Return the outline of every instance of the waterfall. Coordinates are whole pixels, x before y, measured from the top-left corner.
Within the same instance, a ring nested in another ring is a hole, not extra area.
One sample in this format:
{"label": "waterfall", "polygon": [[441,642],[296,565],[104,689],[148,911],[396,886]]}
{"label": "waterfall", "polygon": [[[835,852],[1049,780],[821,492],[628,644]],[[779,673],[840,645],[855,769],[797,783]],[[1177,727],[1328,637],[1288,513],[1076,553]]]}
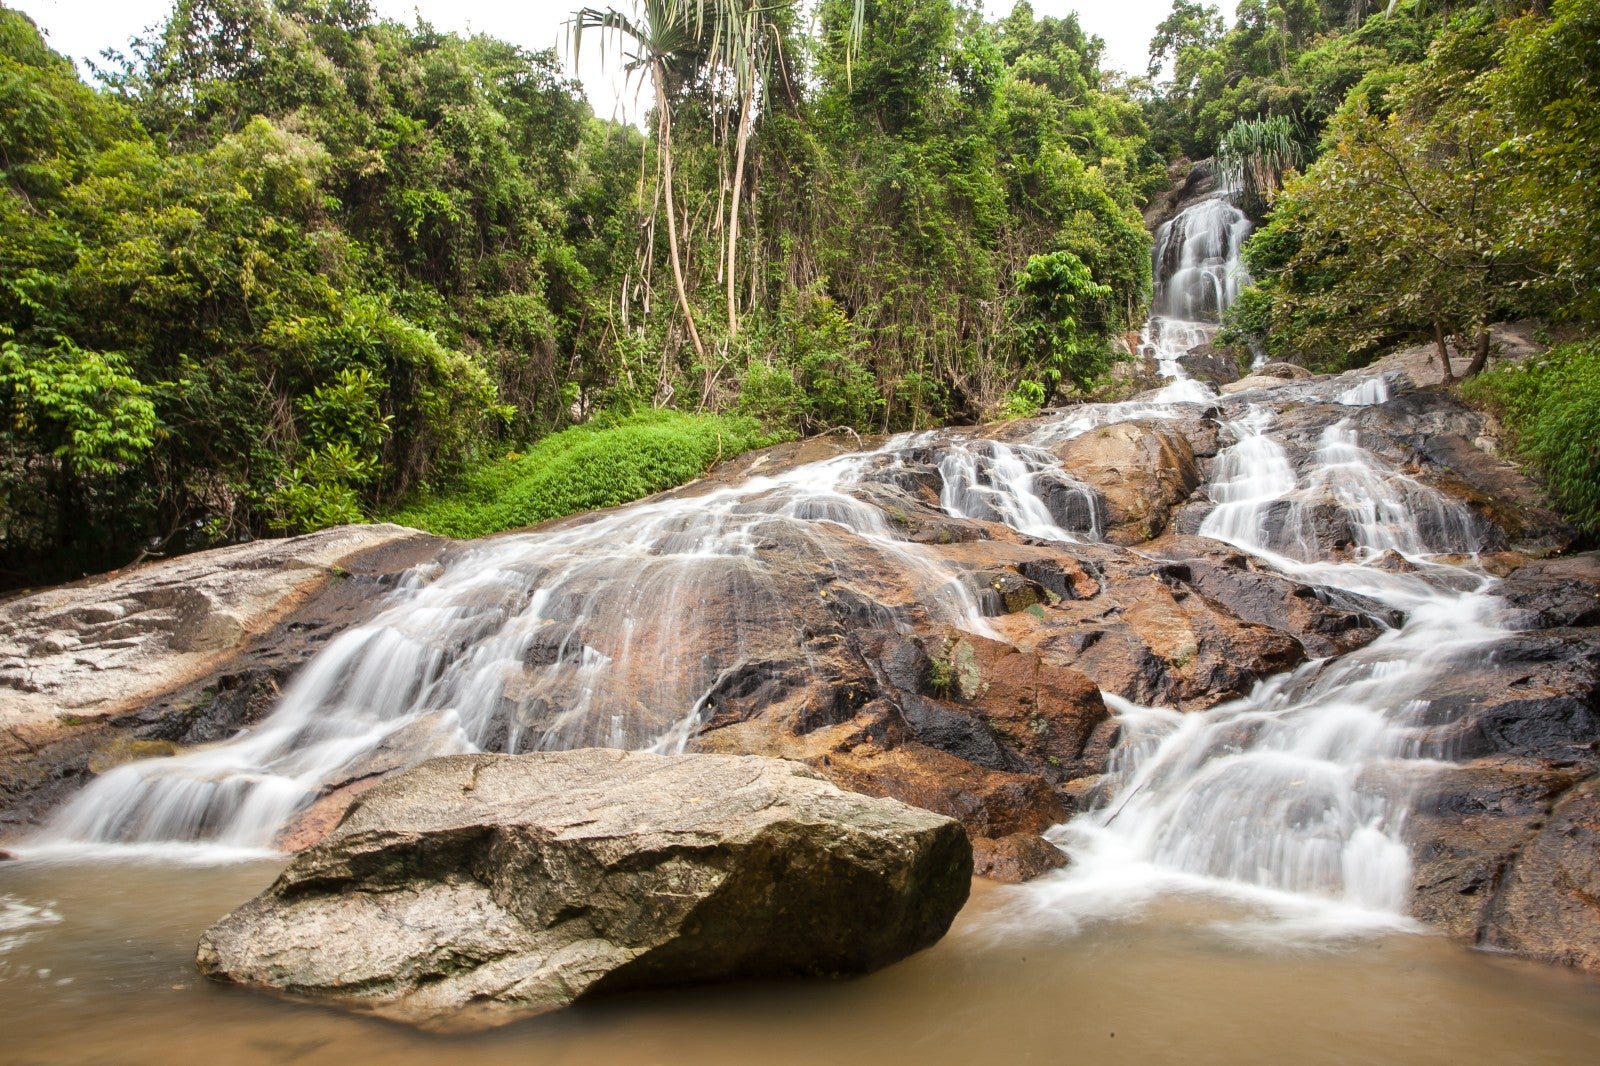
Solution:
{"label": "waterfall", "polygon": [[[894,438],[880,447],[585,518],[542,532],[492,538],[409,573],[371,621],[340,634],[298,674],[267,719],[238,738],[168,758],[131,763],[104,774],[61,810],[35,845],[40,849],[199,843],[223,853],[268,849],[283,823],[327,789],[447,752],[551,750],[591,745],[681,751],[704,723],[717,684],[755,647],[793,648],[804,627],[792,603],[844,559],[858,571],[908,575],[909,601],[857,605],[903,633],[946,627],[994,636],[971,578],[901,532],[873,493],[898,491],[909,468],[938,471],[937,503],[948,515],[1003,524],[1029,537],[1064,542],[1099,537],[1098,497],[1056,462],[1047,447],[1120,420],[1195,416],[1218,402],[1210,387],[1187,378],[1176,357],[1207,338],[1243,279],[1237,253],[1249,223],[1224,199],[1196,204],[1162,228],[1156,243],[1156,311],[1144,333],[1172,383],[1137,402],[1085,405],[1036,426],[1025,444],[928,432]],[[1502,634],[1486,578],[1438,558],[1476,553],[1480,534],[1467,509],[1369,453],[1348,420],[1329,425],[1309,449],[1277,433],[1271,407],[1235,410],[1205,490],[1213,505],[1198,531],[1306,584],[1366,596],[1406,618],[1366,648],[1263,680],[1250,695],[1197,714],[1132,704],[1108,693],[1122,736],[1101,789],[1106,802],[1053,831],[1074,865],[1029,890],[1039,906],[1059,915],[1091,915],[1177,889],[1258,900],[1344,922],[1398,921],[1410,882],[1404,816],[1433,752],[1420,719],[1430,686],[1462,658],[1479,655]],[[1332,397],[1345,407],[1384,402],[1389,383],[1372,377]],[[778,573],[764,555],[775,542],[787,545],[805,573]]]}
{"label": "waterfall", "polygon": [[1209,391],[1190,383],[1177,360],[1192,348],[1211,342],[1224,312],[1251,280],[1240,256],[1252,224],[1224,193],[1193,204],[1159,227],[1154,240],[1152,265],[1154,285],[1151,316],[1140,335],[1144,351],[1155,358],[1161,373],[1175,382],[1169,388],[1173,397],[1197,401],[1209,397]]}
{"label": "waterfall", "polygon": [[[916,603],[899,607],[872,605],[894,625],[947,626],[993,637],[971,580],[896,533],[884,511],[846,493],[878,465],[892,462],[915,442],[903,437],[878,452],[847,455],[690,497],[652,501],[551,532],[491,538],[447,563],[410,573],[374,620],[340,634],[294,678],[266,720],[234,740],[175,756],[126,764],[96,779],[55,816],[35,848],[206,841],[221,853],[267,849],[286,820],[329,787],[436,755],[477,750],[520,752],[594,746],[677,751],[695,734],[719,677],[764,641],[793,644],[803,625],[773,633],[770,620],[787,614],[784,586],[762,557],[763,545],[782,539],[823,572],[840,551],[861,552],[875,569],[911,578]],[[1072,493],[1070,477],[1042,470],[1041,454],[993,446],[984,474],[972,476],[960,495],[990,499],[998,514],[1032,522],[1046,535],[1067,537],[1019,473],[1031,465],[1041,482]],[[1092,503],[1078,512],[1085,533],[1093,530]]]}
{"label": "waterfall", "polygon": [[1155,279],[1153,315],[1159,318],[1190,322],[1216,322],[1250,279],[1241,259],[1242,247],[1252,227],[1249,219],[1225,196],[1220,195],[1195,203],[1157,229],[1154,246],[1153,274]]}
{"label": "waterfall", "polygon": [[[1330,426],[1298,470],[1284,444],[1271,436],[1271,414],[1254,406],[1226,428],[1233,443],[1219,456],[1208,492],[1215,505],[1199,534],[1231,544],[1310,584],[1366,595],[1405,614],[1405,622],[1365,648],[1264,680],[1246,697],[1194,714],[1107,697],[1123,731],[1109,775],[1107,804],[1056,829],[1054,836],[1074,857],[1074,869],[1037,887],[1035,906],[1070,921],[1110,912],[1177,890],[1248,900],[1293,916],[1319,935],[1352,927],[1391,926],[1402,919],[1409,892],[1410,857],[1403,837],[1407,810],[1433,764],[1422,718],[1431,684],[1503,636],[1487,578],[1434,561],[1436,556],[1474,553],[1480,544],[1476,526],[1466,508],[1393,469],[1360,447],[1347,423]],[[1320,548],[1312,529],[1321,523],[1344,530],[1351,544],[1339,558]],[[1393,554],[1406,559],[1405,573],[1371,565]]]}

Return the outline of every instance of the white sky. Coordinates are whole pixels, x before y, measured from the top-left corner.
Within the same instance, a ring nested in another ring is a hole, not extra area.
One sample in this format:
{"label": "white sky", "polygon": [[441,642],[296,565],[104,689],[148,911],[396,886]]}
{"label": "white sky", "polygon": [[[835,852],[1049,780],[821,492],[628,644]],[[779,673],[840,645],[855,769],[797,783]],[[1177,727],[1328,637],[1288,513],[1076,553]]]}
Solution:
{"label": "white sky", "polygon": [[[373,0],[379,15],[410,23],[417,14],[441,30],[482,32],[536,50],[555,46],[566,56],[565,23],[574,9],[584,6],[629,8],[629,0]],[[46,33],[51,47],[78,61],[96,57],[106,48],[124,49],[129,39],[165,18],[172,0],[4,0],[10,6],[26,12]],[[1148,43],[1155,26],[1171,8],[1171,0],[1032,0],[1036,15],[1061,15],[1075,9],[1085,30],[1106,40],[1106,66],[1142,74],[1147,62]],[[578,74],[598,115],[621,118],[638,115],[649,101],[621,83],[620,77],[602,74],[596,45],[589,44]],[[1008,14],[1015,0],[984,0],[990,15]]]}

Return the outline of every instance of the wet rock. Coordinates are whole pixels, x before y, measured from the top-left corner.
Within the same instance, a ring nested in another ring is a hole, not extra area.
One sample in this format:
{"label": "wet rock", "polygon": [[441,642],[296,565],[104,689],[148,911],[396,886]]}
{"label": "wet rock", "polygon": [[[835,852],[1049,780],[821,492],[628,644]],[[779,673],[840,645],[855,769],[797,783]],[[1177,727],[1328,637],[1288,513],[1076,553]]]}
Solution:
{"label": "wet rock", "polygon": [[1531,562],[1514,569],[1493,591],[1505,601],[1510,610],[1506,623],[1516,628],[1533,629],[1600,626],[1600,551]]}
{"label": "wet rock", "polygon": [[1445,758],[1473,758],[1497,753],[1600,764],[1600,643],[1593,628],[1532,631],[1510,635],[1493,646],[1485,655],[1452,671],[1437,683],[1421,720],[1424,749]]}
{"label": "wet rock", "polygon": [[1039,833],[1065,819],[1065,811],[1050,785],[1040,775],[989,770],[916,741],[884,749],[861,744],[811,764],[838,786],[870,796],[889,797],[960,821],[972,836],[1002,837],[1021,832]]}
{"label": "wet rock", "polygon": [[[402,573],[427,564],[445,551],[449,542],[396,526],[360,526],[203,552],[0,604],[0,643],[26,641],[30,632],[64,633],[71,626],[76,650],[13,662],[14,674],[0,657],[0,834],[27,831],[92,776],[91,761],[104,766],[107,751],[155,753],[226,739],[265,716],[292,674],[337,633],[372,616]],[[248,621],[248,633],[230,648],[178,649],[172,644],[184,613],[172,605],[194,602],[191,592],[222,605],[225,613]],[[107,637],[107,626],[149,615],[140,639]]]}
{"label": "wet rock", "polygon": [[1105,503],[1103,535],[1108,542],[1125,545],[1141,543],[1157,536],[1165,527],[1173,509],[1187,498],[1200,483],[1192,445],[1171,427],[1159,421],[1133,422],[1105,426],[1080,435],[1052,449],[1069,474],[1092,487]]}
{"label": "wet rock", "polygon": [[1593,778],[1569,790],[1555,805],[1546,824],[1523,848],[1505,878],[1505,886],[1491,905],[1482,941],[1491,946],[1600,973],[1600,778]]}
{"label": "wet rock", "polygon": [[1351,651],[1376,639],[1387,627],[1398,626],[1402,620],[1397,612],[1355,594],[1303,584],[1263,567],[1240,551],[1206,538],[1170,535],[1150,544],[1146,551],[1184,566],[1183,582],[1238,619],[1271,627],[1297,638],[1309,657],[1320,658]]}
{"label": "wet rock", "polygon": [[138,709],[154,698],[208,672],[225,654],[238,649],[247,635],[271,625],[303,601],[351,557],[389,543],[426,535],[393,525],[339,527],[303,537],[261,541],[185,556],[88,583],[79,583],[9,600],[0,609],[0,730],[66,713],[82,718],[98,718]]}
{"label": "wet rock", "polygon": [[88,758],[88,771],[99,776],[119,766],[143,759],[173,756],[181,750],[177,745],[169,741],[132,739],[127,737],[119,737]]}
{"label": "wet rock", "polygon": [[1492,550],[1504,545],[1522,553],[1545,554],[1562,551],[1574,544],[1576,531],[1549,508],[1539,484],[1494,453],[1494,430],[1487,417],[1445,393],[1412,391],[1381,405],[1359,409],[1353,418],[1363,447],[1465,503],[1487,527],[1500,535],[1483,546]]}
{"label": "wet rock", "polygon": [[1458,938],[1477,944],[1487,927],[1492,906],[1519,851],[1546,823],[1556,799],[1583,778],[1583,771],[1568,764],[1511,756],[1495,756],[1437,772],[1416,805],[1408,829],[1414,860],[1412,914]]}
{"label": "wet rock", "polygon": [[1178,358],[1178,362],[1191,377],[1218,387],[1239,380],[1241,363],[1240,354],[1237,350],[1225,347],[1219,349],[1207,342],[1190,349]]}
{"label": "wet rock", "polygon": [[977,838],[972,841],[975,874],[1003,883],[1012,884],[1022,883],[1068,865],[1068,858],[1061,850],[1035,834],[1018,833],[997,839]]}
{"label": "wet rock", "polygon": [[960,641],[953,654],[970,648],[967,682],[962,695],[990,733],[995,736],[1018,768],[1025,768],[1053,783],[1102,770],[1097,760],[1085,758],[1089,739],[1109,715],[1097,685],[1080,671],[1045,662],[1039,655],[999,642],[968,636]]}
{"label": "wet rock", "polygon": [[560,1008],[582,996],[635,988],[763,976],[830,976],[871,971],[934,943],[946,930],[968,894],[972,852],[960,825],[927,812],[841,792],[802,767],[766,759],[653,755],[592,749],[532,756],[458,756],[429,762],[367,793],[330,838],[294,859],[271,888],[213,926],[201,940],[197,963],[208,976],[437,1029],[477,1029]]}

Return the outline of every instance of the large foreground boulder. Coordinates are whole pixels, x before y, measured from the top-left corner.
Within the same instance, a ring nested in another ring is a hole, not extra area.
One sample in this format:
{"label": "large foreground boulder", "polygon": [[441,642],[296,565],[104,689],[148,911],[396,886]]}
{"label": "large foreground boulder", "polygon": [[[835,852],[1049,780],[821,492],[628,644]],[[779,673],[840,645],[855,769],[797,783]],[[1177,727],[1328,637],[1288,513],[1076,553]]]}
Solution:
{"label": "large foreground boulder", "polygon": [[272,887],[206,931],[197,963],[212,978],[285,992],[435,1029],[474,1029],[548,1011],[595,992],[744,977],[860,974],[886,965],[939,940],[968,896],[972,851],[960,823],[904,804],[845,793],[798,764],[765,758],[706,755],[670,756],[590,749],[527,756],[467,755],[432,760],[368,792],[329,838],[294,859]]}

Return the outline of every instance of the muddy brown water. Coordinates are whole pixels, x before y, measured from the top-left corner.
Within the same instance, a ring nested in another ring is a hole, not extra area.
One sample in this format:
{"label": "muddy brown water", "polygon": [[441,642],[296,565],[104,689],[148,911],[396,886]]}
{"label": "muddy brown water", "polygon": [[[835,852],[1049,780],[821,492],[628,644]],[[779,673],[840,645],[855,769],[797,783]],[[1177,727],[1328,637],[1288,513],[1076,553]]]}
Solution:
{"label": "muddy brown water", "polygon": [[933,948],[875,975],[842,982],[745,984],[655,993],[596,1003],[471,1037],[441,1037],[206,982],[193,971],[193,947],[204,926],[269,883],[279,867],[271,862],[212,867],[19,863],[0,864],[0,1064],[392,1064],[456,1062],[589,1066],[758,1064],[1179,1063],[1406,1063],[1589,1064],[1600,1060],[1600,982],[1562,970],[1467,950],[1437,936],[1397,934],[1298,948],[1219,934],[1205,904],[1171,904],[1138,918],[1065,929],[1017,915],[1028,890],[975,883],[974,896],[948,936]]}

